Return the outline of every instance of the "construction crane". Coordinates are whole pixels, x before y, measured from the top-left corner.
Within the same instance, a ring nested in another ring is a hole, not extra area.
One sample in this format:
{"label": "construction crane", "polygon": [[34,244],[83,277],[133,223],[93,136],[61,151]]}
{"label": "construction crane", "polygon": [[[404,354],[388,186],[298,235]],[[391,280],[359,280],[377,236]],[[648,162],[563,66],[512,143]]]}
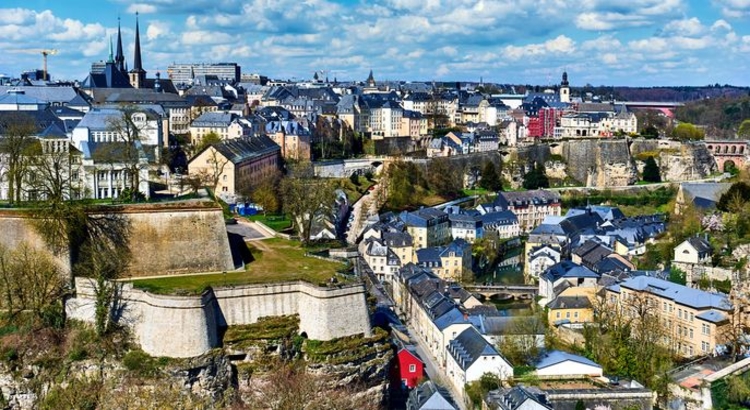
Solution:
{"label": "construction crane", "polygon": [[49,80],[48,76],[47,65],[47,56],[52,55],[56,55],[59,51],[56,49],[16,49],[12,50],[7,50],[14,53],[37,54],[41,54],[43,57],[43,80]]}

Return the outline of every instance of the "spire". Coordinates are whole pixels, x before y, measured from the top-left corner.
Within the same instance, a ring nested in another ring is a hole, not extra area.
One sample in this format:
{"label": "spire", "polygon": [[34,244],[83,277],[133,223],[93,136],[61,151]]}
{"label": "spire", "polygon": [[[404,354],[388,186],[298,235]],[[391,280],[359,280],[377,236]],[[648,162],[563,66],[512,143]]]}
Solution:
{"label": "spire", "polygon": [[112,38],[113,37],[109,36],[109,53],[107,62],[109,63],[113,63],[114,62],[113,57],[113,51]]}
{"label": "spire", "polygon": [[140,38],[139,33],[139,29],[138,12],[136,12],[136,16],[135,49],[134,56],[133,71],[143,71],[141,56]]}
{"label": "spire", "polygon": [[562,75],[562,79],[561,86],[565,87],[569,86],[568,77],[567,73],[565,70]]}
{"label": "spire", "polygon": [[122,40],[120,24],[120,18],[118,15],[118,26],[117,39],[116,52],[114,61],[117,67],[120,71],[124,73],[126,69],[124,65],[125,58],[123,53]]}

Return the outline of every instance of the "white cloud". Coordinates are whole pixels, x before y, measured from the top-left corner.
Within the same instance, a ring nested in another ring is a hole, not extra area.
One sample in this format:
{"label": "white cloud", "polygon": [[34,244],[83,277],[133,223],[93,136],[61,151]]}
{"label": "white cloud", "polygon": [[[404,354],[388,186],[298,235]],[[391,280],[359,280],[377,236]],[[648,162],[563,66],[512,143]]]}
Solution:
{"label": "white cloud", "polygon": [[665,27],[664,31],[668,33],[672,33],[685,36],[695,36],[703,33],[708,29],[696,18],[694,17],[689,19],[677,20],[669,22]]}
{"label": "white cloud", "polygon": [[610,65],[614,65],[618,63],[618,57],[616,54],[612,53],[605,53],[602,57],[602,61],[606,64]]}
{"label": "white cloud", "polygon": [[713,0],[713,2],[719,6],[722,12],[726,17],[731,18],[742,18],[750,15],[750,0]]}
{"label": "white cloud", "polygon": [[575,42],[567,36],[559,35],[558,37],[541,43],[522,46],[509,46],[505,47],[504,52],[508,58],[516,60],[527,57],[540,56],[550,53],[572,53],[575,49]]}
{"label": "white cloud", "polygon": [[150,4],[138,3],[134,3],[129,5],[126,11],[129,14],[139,13],[144,14],[152,14],[157,12],[158,10],[156,6]]}
{"label": "white cloud", "polygon": [[147,28],[146,33],[146,37],[150,42],[164,36],[170,32],[170,24],[165,22],[157,21],[150,21]]}

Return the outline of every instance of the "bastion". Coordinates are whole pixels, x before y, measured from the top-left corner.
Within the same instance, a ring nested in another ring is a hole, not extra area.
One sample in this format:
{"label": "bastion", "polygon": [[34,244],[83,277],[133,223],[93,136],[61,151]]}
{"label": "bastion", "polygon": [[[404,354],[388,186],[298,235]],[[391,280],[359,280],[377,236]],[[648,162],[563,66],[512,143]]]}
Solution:
{"label": "bastion", "polygon": [[[89,209],[89,216],[122,216],[130,230],[127,241],[132,257],[124,276],[133,277],[195,273],[231,270],[235,268],[221,208],[212,202],[200,201],[182,201],[169,203],[99,206]],[[34,226],[35,217],[27,210],[10,210],[0,211],[0,245],[12,250],[22,244],[51,253],[64,274],[70,277],[71,271],[70,249],[54,251],[45,242]]]}
{"label": "bastion", "polygon": [[[120,283],[119,301],[113,308],[115,320],[131,329],[137,341],[145,352],[153,356],[186,358],[202,355],[212,349],[221,346],[220,329],[229,326],[255,323],[263,317],[298,314],[300,318],[300,333],[317,340],[329,340],[350,335],[363,334],[367,337],[372,336],[364,286],[359,284],[336,287],[320,287],[302,281],[209,289],[200,295],[188,296],[157,295],[135,288],[129,283]],[[76,297],[66,300],[66,314],[70,318],[93,323],[95,316],[95,282],[87,278],[75,278]]]}

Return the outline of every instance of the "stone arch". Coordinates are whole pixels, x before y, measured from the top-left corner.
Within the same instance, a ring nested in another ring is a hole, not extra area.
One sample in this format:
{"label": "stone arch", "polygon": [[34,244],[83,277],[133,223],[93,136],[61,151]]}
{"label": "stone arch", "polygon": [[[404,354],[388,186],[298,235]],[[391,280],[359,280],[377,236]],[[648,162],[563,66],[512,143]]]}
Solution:
{"label": "stone arch", "polygon": [[713,146],[712,145],[708,145],[707,147],[709,151],[713,150]]}
{"label": "stone arch", "polygon": [[731,173],[732,171],[733,170],[737,168],[737,164],[732,160],[728,159],[723,162],[722,167],[722,171],[725,172]]}

